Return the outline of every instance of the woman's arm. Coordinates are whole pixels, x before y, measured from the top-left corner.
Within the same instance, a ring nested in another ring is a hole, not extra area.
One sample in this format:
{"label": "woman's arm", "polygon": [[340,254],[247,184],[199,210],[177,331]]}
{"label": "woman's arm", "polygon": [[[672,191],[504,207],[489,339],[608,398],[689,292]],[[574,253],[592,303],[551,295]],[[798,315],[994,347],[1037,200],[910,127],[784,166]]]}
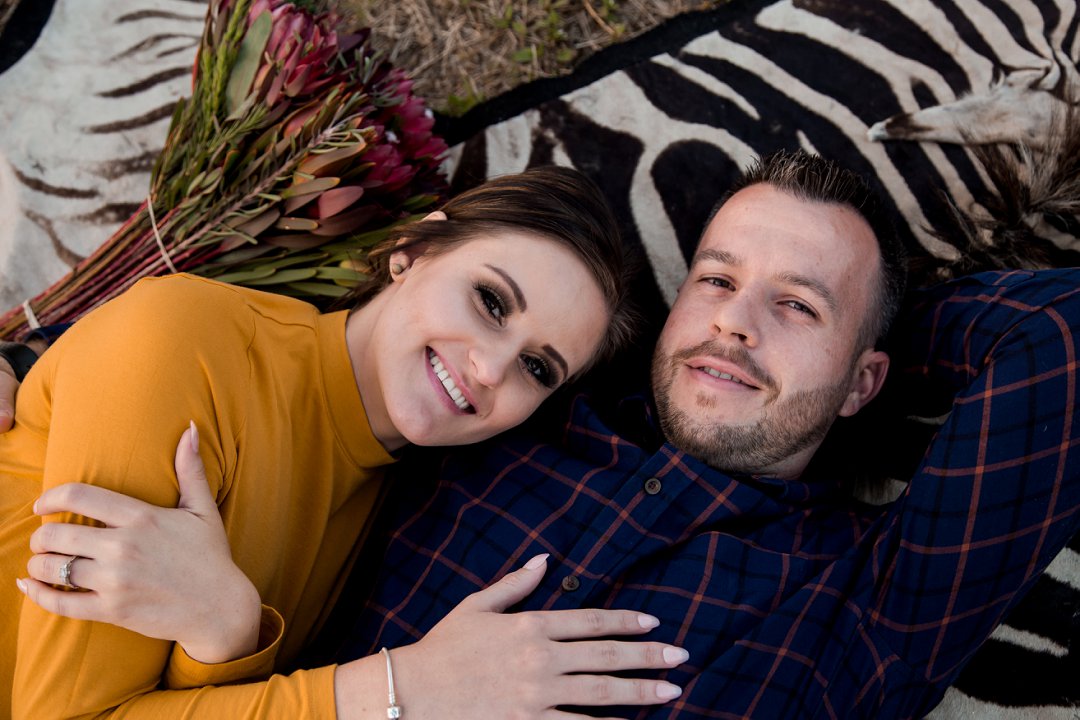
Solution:
{"label": "woman's arm", "polygon": [[[208,487],[204,466],[198,458],[198,433],[194,423],[182,436],[175,455],[180,498],[176,510],[158,508],[99,487],[74,482],[48,489],[33,506],[36,514],[44,516],[59,513],[72,513],[100,521],[109,529],[62,523],[45,523],[30,537],[30,547],[35,553],[28,565],[29,578],[18,580],[19,586],[37,605],[53,613],[77,619],[105,622],[123,627],[149,637],[178,642],[190,658],[206,664],[223,663],[255,653],[259,638],[261,610],[259,592],[233,561],[223,523]],[[68,581],[86,592],[67,592],[51,586],[61,581],[61,568],[68,563]],[[176,546],[169,542],[174,538],[182,540]]]}
{"label": "woman's arm", "polygon": [[[539,556],[490,587],[467,598],[419,642],[393,651],[395,682],[399,700],[409,718],[475,718],[480,702],[486,716],[541,718],[557,706],[644,705],[661,703],[678,696],[680,688],[661,681],[611,677],[609,671],[671,668],[686,660],[684,651],[660,643],[596,640],[592,638],[645,634],[657,624],[652,617],[629,611],[581,610],[504,614],[504,610],[528,596],[543,576],[547,558]],[[206,615],[224,607],[217,598],[230,583],[227,541],[206,488],[205,474],[187,431],[177,449],[177,476],[183,493],[180,509],[161,509],[100,488],[58,487],[46,492],[37,503],[38,512],[74,512],[107,521],[108,529],[61,524],[62,533],[36,532],[28,596],[45,609],[80,618],[114,623],[160,637],[199,637]],[[387,678],[384,658],[375,655],[337,667],[331,692],[338,718],[384,718],[387,706]],[[55,578],[57,565],[78,549],[90,556],[80,574],[72,573],[72,579],[90,592],[73,594],[54,589],[44,583]],[[263,694],[289,695],[293,677],[276,676],[269,681],[228,688],[234,694],[246,692],[261,700]],[[189,711],[222,711],[214,694],[204,691],[177,706]],[[205,632],[209,654],[228,655],[224,638]],[[186,552],[208,560],[205,568],[189,562],[167,562]],[[274,713],[260,704],[259,717],[287,717],[296,709]]]}

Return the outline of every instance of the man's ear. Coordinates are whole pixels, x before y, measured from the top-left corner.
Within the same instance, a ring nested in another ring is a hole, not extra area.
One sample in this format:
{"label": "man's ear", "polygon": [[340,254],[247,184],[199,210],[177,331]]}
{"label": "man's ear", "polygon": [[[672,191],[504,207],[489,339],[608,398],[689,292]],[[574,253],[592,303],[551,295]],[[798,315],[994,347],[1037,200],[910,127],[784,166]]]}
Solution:
{"label": "man's ear", "polygon": [[880,392],[886,377],[890,361],[888,356],[885,352],[868,348],[862,352],[855,365],[852,387],[838,415],[844,417],[854,415]]}

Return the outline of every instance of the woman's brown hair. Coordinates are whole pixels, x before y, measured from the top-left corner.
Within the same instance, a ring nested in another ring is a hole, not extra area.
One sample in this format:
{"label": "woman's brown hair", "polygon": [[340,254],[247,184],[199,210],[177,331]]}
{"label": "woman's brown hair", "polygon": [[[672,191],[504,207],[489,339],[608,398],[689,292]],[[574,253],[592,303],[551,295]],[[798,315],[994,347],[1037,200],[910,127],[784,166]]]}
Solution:
{"label": "woman's brown hair", "polygon": [[550,166],[533,168],[521,173],[494,178],[449,200],[440,210],[448,217],[443,221],[418,221],[402,225],[369,254],[370,279],[358,286],[337,305],[357,308],[390,284],[389,257],[395,251],[418,247],[424,256],[444,252],[471,239],[503,230],[524,231],[559,243],[571,249],[585,264],[601,289],[611,316],[608,329],[590,365],[600,360],[609,358],[630,340],[634,323],[628,296],[632,262],[617,230],[613,214],[596,185],[576,169]]}

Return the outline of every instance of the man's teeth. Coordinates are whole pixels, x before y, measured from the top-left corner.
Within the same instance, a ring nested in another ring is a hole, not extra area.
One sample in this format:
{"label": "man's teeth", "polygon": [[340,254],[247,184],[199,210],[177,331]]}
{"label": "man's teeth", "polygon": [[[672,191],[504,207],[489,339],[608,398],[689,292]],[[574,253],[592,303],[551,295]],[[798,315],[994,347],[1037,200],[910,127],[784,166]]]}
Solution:
{"label": "man's teeth", "polygon": [[739,379],[730,374],[715,370],[715,369],[704,367],[700,369],[716,378],[733,381],[740,384],[746,384]]}
{"label": "man's teeth", "polygon": [[429,360],[434,372],[453,401],[461,410],[467,410],[471,409],[470,404],[466,401],[462,392],[458,389],[449,373],[445,368],[438,356],[433,352],[429,350]]}

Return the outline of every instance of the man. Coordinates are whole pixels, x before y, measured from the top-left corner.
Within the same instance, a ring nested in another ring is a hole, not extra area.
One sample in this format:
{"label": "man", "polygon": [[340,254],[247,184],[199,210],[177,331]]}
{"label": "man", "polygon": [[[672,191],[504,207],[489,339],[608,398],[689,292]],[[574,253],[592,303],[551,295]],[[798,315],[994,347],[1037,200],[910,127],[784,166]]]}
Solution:
{"label": "man", "polygon": [[891,361],[877,346],[900,300],[901,258],[862,181],[821,159],[795,153],[770,156],[755,167],[709,222],[656,349],[653,365],[655,408],[647,397],[628,397],[613,408],[596,407],[585,394],[573,399],[567,420],[539,440],[535,427],[439,459],[435,488],[420,482],[417,469],[399,472],[399,499],[385,517],[390,539],[363,558],[353,579],[374,577],[374,589],[357,617],[354,595],[345,594],[327,628],[339,661],[415,641],[467,595],[538,552],[551,553],[548,575],[522,608],[621,607],[654,613],[662,624],[647,637],[688,648],[691,661],[664,676],[685,689],[681,698],[638,717],[920,717],[933,707],[966,660],[1080,525],[1076,400],[1076,342],[1068,328],[1080,318],[1080,272],[1000,273],[965,279],[924,294],[903,331],[905,350],[892,364],[914,387],[956,397],[951,413],[901,498],[882,509],[859,504],[845,489],[847,479],[819,460],[822,443],[837,417],[854,415],[878,394]]}
{"label": "man", "polygon": [[922,717],[935,705],[966,661],[1080,525],[1080,430],[1071,411],[1076,398],[1076,341],[1068,327],[1080,323],[1080,272],[992,273],[924,292],[899,333],[904,351],[892,361],[903,391],[956,403],[902,497],[884,508],[852,501],[845,477],[818,462],[823,439],[836,418],[855,414],[879,392],[890,359],[876,347],[898,305],[903,274],[895,243],[862,181],[821,159],[796,153],[771,156],[755,167],[709,221],[653,356],[652,383],[656,412],[647,398],[627,398],[613,408],[598,407],[585,394],[574,398],[566,421],[541,441],[534,426],[479,447],[455,450],[438,468],[435,488],[418,482],[416,472],[399,478],[400,511],[385,516],[390,536],[372,594],[358,615],[348,599],[337,606],[346,623],[331,623],[339,660],[414,641],[463,597],[535,552],[551,552],[551,570],[522,608],[618,607],[648,611],[662,620],[648,638],[679,644],[691,652],[689,663],[663,676],[685,690],[674,703],[632,716],[656,718]]}

